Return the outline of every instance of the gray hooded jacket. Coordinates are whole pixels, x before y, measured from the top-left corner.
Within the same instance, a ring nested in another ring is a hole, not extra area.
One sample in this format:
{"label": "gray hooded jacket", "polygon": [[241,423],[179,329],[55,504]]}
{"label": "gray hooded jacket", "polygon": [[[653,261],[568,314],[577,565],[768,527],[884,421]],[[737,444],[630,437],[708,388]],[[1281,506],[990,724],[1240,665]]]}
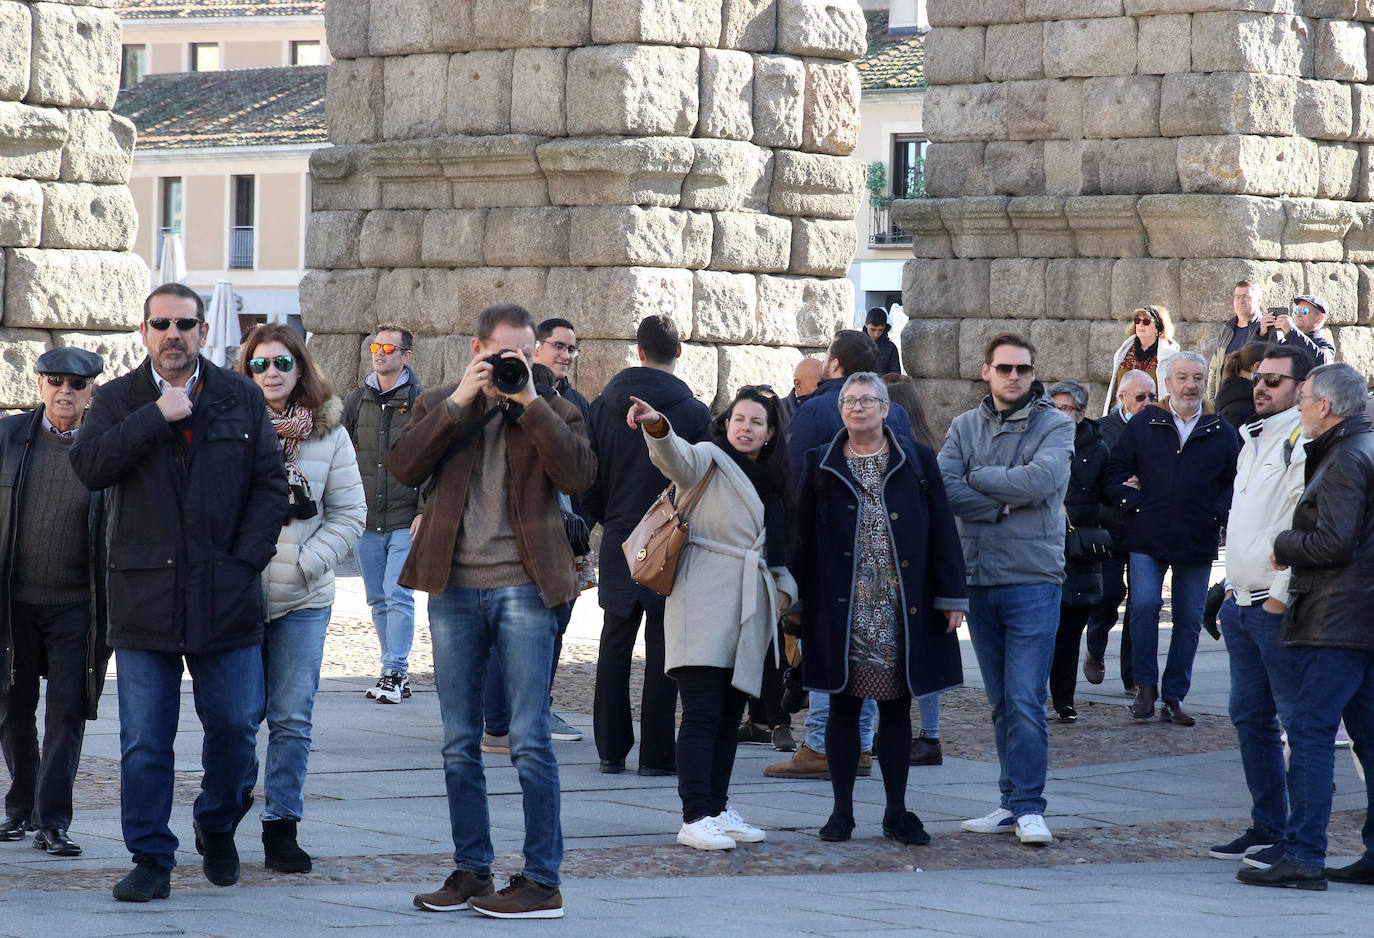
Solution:
{"label": "gray hooded jacket", "polygon": [[1000,586],[1063,581],[1065,521],[1063,501],[1068,483],[1075,435],[1074,420],[1056,409],[1040,382],[1033,383],[1029,402],[1009,414],[998,414],[989,395],[981,405],[954,418],[939,454],[940,469],[962,542],[969,586]]}

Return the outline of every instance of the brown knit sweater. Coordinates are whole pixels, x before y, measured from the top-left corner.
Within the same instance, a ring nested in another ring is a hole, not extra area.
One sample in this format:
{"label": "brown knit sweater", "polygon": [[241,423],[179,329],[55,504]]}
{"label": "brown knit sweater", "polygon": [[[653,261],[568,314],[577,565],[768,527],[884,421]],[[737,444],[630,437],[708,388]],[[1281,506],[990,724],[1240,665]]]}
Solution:
{"label": "brown knit sweater", "polygon": [[531,580],[520,556],[518,543],[509,516],[509,468],[507,454],[505,419],[498,417],[485,425],[481,438],[470,445],[480,446],[481,450],[472,471],[467,498],[455,545],[453,566],[449,584],[473,589],[498,589],[524,584]]}
{"label": "brown knit sweater", "polygon": [[63,604],[83,602],[89,600],[88,519],[90,493],[77,478],[69,460],[72,439],[60,437],[41,428],[35,435],[30,453],[23,498],[17,509],[17,531],[13,568],[14,600],[35,604]]}

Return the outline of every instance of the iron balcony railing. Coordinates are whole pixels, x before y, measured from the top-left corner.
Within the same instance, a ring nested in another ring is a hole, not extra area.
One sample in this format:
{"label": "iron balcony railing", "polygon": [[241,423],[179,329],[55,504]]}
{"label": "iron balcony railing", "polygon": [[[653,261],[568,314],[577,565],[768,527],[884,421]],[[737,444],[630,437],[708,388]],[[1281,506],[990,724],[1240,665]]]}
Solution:
{"label": "iron balcony railing", "polygon": [[887,197],[877,204],[870,203],[870,222],[869,245],[910,244],[912,240],[911,236],[892,221],[891,214],[891,198]]}
{"label": "iron balcony railing", "polygon": [[253,269],[255,262],[255,242],[256,228],[252,226],[237,226],[230,229],[230,256],[229,265],[230,269]]}

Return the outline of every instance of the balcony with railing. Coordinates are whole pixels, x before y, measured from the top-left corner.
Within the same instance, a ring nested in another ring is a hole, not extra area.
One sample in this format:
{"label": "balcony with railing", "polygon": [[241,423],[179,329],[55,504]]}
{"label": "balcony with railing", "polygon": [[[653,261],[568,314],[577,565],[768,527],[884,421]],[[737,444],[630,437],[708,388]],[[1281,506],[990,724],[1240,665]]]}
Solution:
{"label": "balcony with railing", "polygon": [[885,196],[879,199],[870,199],[869,226],[869,246],[874,247],[908,245],[912,242],[911,236],[894,223],[891,217],[891,206],[894,199],[890,196]]}
{"label": "balcony with railing", "polygon": [[231,228],[230,235],[229,269],[252,269],[255,264],[255,252],[256,230],[255,226],[236,226]]}

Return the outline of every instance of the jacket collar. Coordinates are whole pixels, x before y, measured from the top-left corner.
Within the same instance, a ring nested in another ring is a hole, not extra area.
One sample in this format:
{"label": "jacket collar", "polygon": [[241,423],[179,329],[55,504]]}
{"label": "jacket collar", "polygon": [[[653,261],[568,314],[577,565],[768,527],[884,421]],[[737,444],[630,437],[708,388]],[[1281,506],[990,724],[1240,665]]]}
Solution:
{"label": "jacket collar", "polygon": [[[849,439],[848,429],[841,429],[829,444],[821,460],[821,467],[839,474],[847,480],[850,478],[844,448]],[[895,470],[901,467],[908,459],[905,448],[900,445],[891,427],[884,422],[883,430],[888,442],[890,456],[887,469],[887,476],[891,476]]]}
{"label": "jacket collar", "polygon": [[[1172,410],[1162,401],[1148,406],[1132,419],[1148,418],[1148,424],[1153,427],[1158,426],[1167,427],[1172,430],[1177,430]],[[1204,408],[1198,417],[1198,421],[1189,437],[1189,441],[1203,431],[1208,431],[1217,424],[1221,423],[1222,419],[1214,413],[1210,413]]]}
{"label": "jacket collar", "polygon": [[1002,412],[997,409],[991,394],[985,395],[980,410],[985,417],[1001,423],[1027,420],[1036,412],[1053,407],[1053,401],[1048,395],[1042,382],[1036,379],[1014,409],[1008,412]]}
{"label": "jacket collar", "polygon": [[1309,479],[1324,456],[1342,441],[1357,434],[1374,432],[1370,419],[1367,415],[1361,414],[1347,418],[1306,445],[1308,473]]}

